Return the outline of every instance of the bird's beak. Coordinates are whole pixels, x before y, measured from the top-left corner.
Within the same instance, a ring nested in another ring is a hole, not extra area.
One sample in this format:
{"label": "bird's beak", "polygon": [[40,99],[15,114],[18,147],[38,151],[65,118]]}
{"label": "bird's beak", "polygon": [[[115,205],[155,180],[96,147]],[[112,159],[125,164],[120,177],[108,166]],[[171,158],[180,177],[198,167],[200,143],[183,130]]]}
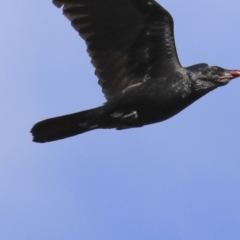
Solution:
{"label": "bird's beak", "polygon": [[240,71],[236,70],[232,70],[234,71],[230,71],[231,76],[232,74],[232,79],[235,78],[240,77]]}
{"label": "bird's beak", "polygon": [[227,70],[223,76],[219,76],[219,80],[231,80],[235,78],[240,77],[240,71],[238,70],[228,70],[228,72]]}

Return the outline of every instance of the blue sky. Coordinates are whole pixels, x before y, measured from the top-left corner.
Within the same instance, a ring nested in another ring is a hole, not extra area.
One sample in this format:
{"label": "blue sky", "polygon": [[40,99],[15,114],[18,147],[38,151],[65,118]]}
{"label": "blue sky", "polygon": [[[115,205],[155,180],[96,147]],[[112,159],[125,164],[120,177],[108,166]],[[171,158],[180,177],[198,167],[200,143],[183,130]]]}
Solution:
{"label": "blue sky", "polygon": [[[240,240],[240,79],[235,80],[225,87],[220,88],[207,95],[170,120],[142,128],[123,131],[107,130],[98,130],[64,140],[45,144],[32,143],[29,131],[33,124],[43,119],[99,106],[105,101],[86,52],[85,44],[62,15],[61,10],[54,7],[50,1],[20,1],[12,0],[1,5],[0,72],[1,85],[0,92],[0,133],[0,239],[9,240],[75,240],[79,239],[90,240],[160,240],[213,240]],[[175,35],[179,58],[183,66],[203,62],[231,69],[240,69],[240,19],[239,15],[240,1],[206,0],[199,1],[185,0],[173,1],[161,0],[160,3],[171,12],[175,21]]]}

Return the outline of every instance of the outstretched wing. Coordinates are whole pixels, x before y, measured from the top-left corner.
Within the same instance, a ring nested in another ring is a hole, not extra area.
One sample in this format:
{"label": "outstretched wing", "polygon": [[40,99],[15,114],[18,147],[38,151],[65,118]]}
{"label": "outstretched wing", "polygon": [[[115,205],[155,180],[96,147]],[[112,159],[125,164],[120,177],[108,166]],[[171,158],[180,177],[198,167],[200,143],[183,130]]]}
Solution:
{"label": "outstretched wing", "polygon": [[63,13],[71,22],[73,27],[77,30],[82,38],[86,41],[88,53],[92,59],[92,63],[96,69],[95,74],[99,77],[99,82],[107,99],[114,97],[122,91],[132,85],[144,82],[160,76],[167,72],[171,71],[181,67],[177,56],[173,31],[173,20],[170,14],[154,0],[53,0],[54,5],[58,7],[63,7]]}

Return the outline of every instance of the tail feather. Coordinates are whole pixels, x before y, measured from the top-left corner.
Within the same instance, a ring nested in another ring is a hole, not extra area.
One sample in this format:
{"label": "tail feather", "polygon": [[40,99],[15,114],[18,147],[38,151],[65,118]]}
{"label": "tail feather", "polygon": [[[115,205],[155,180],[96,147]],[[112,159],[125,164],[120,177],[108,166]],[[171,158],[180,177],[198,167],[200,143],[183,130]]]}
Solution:
{"label": "tail feather", "polygon": [[88,110],[71,114],[53,118],[44,120],[35,124],[31,130],[33,137],[33,141],[41,143],[53,141],[62,139],[80,134],[98,128],[98,124],[102,117],[102,107],[92,109]]}

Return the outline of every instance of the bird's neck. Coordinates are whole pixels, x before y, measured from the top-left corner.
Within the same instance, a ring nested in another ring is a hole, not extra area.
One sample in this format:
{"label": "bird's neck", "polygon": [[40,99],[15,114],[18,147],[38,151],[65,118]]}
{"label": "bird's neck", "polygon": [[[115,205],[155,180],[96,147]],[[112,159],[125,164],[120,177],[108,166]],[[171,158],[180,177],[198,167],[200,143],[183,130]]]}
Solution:
{"label": "bird's neck", "polygon": [[217,88],[219,86],[215,84],[215,83],[211,81],[203,80],[201,78],[201,74],[199,73],[194,73],[188,72],[188,75],[191,82],[191,87],[192,93],[196,95],[197,96],[201,97],[213,90]]}

